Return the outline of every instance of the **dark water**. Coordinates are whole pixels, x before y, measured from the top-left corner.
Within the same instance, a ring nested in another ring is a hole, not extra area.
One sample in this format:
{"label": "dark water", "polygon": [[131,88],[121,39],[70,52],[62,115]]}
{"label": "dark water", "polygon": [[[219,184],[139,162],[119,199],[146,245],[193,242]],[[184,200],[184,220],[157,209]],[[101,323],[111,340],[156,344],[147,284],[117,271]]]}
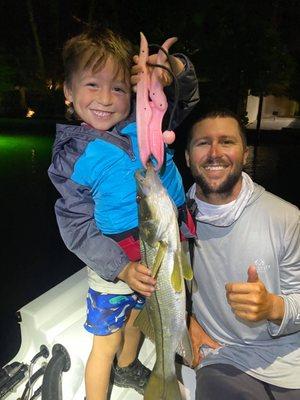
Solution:
{"label": "dark water", "polygon": [[[0,308],[1,312],[0,341],[0,365],[4,365],[14,356],[20,345],[19,329],[15,317],[15,312],[21,307],[80,269],[83,265],[78,259],[65,248],[61,240],[57,228],[53,208],[57,195],[47,176],[47,169],[50,161],[53,136],[27,135],[21,133],[10,135],[0,132],[0,171],[1,193],[0,201],[1,219],[1,253]],[[254,148],[250,145],[250,155],[246,171],[268,190],[299,206],[300,206],[299,186],[299,144],[274,145],[260,145],[255,155]],[[183,176],[186,189],[192,182],[187,169],[184,165],[182,148],[177,148],[176,153],[176,160]]]}
{"label": "dark water", "polygon": [[53,205],[57,196],[55,191],[48,179],[46,172],[50,161],[53,138],[49,136],[37,136],[17,134],[7,135],[0,133],[0,171],[1,193],[0,201],[1,219],[1,248],[0,313],[1,317],[0,340],[0,364],[2,365],[15,355],[20,345],[19,331],[14,312],[82,267],[82,263],[66,249],[59,236],[53,211]]}

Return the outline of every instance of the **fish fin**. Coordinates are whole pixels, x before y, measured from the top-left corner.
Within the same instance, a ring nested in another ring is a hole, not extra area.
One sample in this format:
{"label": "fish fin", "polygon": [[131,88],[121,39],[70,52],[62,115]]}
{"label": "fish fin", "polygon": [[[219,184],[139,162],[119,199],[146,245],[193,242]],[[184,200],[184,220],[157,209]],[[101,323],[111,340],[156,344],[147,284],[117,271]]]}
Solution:
{"label": "fish fin", "polygon": [[134,326],[138,327],[142,332],[145,336],[147,336],[153,343],[155,340],[155,335],[154,330],[147,311],[147,306],[145,305],[143,309],[141,311],[136,318],[134,322]]}
{"label": "fish fin", "polygon": [[195,279],[195,277],[192,277],[194,278],[190,281],[186,282],[186,287],[189,293],[192,294],[198,292],[198,285]]}
{"label": "fish fin", "polygon": [[181,292],[183,289],[182,270],[181,261],[179,252],[175,252],[174,257],[174,264],[172,273],[171,278],[171,282],[173,289],[177,292]]}
{"label": "fish fin", "polygon": [[192,346],[190,337],[187,328],[185,328],[185,330],[181,340],[177,348],[176,352],[184,359],[185,363],[192,367],[193,358],[194,358]]}
{"label": "fish fin", "polygon": [[154,262],[152,268],[151,266],[152,275],[155,279],[157,275],[159,270],[162,263],[162,261],[166,253],[168,247],[167,243],[163,242],[159,242],[159,246]]}
{"label": "fish fin", "polygon": [[189,281],[193,279],[193,271],[189,261],[188,258],[187,254],[183,251],[181,251],[181,262],[182,266],[183,276],[186,280],[190,280]]}
{"label": "fish fin", "polygon": [[145,391],[143,399],[146,400],[160,399],[169,400],[181,400],[182,398],[180,390],[179,383],[176,376],[174,375],[168,379],[165,379],[163,375],[157,375],[154,369],[151,374],[147,385]]}

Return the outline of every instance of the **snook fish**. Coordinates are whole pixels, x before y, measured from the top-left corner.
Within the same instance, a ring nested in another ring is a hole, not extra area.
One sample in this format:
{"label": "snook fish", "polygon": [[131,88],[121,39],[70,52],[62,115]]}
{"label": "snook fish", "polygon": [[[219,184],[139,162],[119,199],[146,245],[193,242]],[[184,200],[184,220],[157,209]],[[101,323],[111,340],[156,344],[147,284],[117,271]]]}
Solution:
{"label": "snook fish", "polygon": [[175,352],[179,354],[191,365],[193,357],[190,341],[186,325],[185,292],[184,278],[191,280],[193,273],[186,256],[181,247],[177,217],[177,209],[167,193],[153,167],[149,164],[146,171],[137,171],[135,175],[137,184],[137,196],[139,215],[139,226],[142,263],[150,268],[153,276],[157,281],[156,291],[146,301],[145,306],[135,321],[136,326],[155,343],[156,353],[156,361],[144,394],[144,400],[182,400],[180,390],[175,371]]}

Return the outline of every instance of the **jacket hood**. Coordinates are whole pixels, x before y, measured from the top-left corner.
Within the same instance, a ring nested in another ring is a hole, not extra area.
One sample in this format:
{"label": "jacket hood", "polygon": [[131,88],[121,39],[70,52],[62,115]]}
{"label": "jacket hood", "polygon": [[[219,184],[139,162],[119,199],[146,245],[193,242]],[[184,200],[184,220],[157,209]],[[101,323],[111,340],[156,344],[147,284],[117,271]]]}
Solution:
{"label": "jacket hood", "polygon": [[52,150],[53,155],[57,154],[61,150],[64,148],[65,144],[71,140],[81,141],[85,142],[93,140],[98,137],[99,137],[99,133],[94,129],[87,125],[63,124],[56,124],[56,134]]}
{"label": "jacket hood", "polygon": [[[101,131],[94,128],[86,124],[56,124],[56,135],[54,143],[52,148],[52,152],[53,156],[63,149],[63,148],[67,142],[75,139],[79,143],[85,143],[89,142],[98,138],[112,142],[118,145],[119,142],[124,142],[124,137],[122,137],[122,130],[127,126],[135,121],[135,116],[132,112],[126,120],[122,121],[118,124],[110,131]],[[125,147],[125,150],[130,147],[128,143],[122,143],[120,147]]]}

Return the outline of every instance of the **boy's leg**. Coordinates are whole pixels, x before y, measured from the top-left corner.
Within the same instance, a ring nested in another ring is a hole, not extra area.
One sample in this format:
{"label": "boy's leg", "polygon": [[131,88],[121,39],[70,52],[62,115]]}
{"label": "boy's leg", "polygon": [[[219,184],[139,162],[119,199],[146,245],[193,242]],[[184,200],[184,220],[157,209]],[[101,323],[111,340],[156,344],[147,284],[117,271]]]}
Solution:
{"label": "boy's leg", "polygon": [[132,309],[129,319],[126,322],[123,333],[124,334],[124,338],[122,350],[118,356],[118,366],[122,368],[126,367],[134,361],[137,357],[137,353],[141,337],[140,329],[134,326],[134,322],[136,318],[140,311],[136,309]]}
{"label": "boy's leg", "polygon": [[106,400],[112,364],[115,356],[120,347],[122,338],[120,329],[119,331],[106,336],[100,336],[94,335],[92,348],[86,366],[85,374],[86,396],[86,400]]}
{"label": "boy's leg", "polygon": [[112,364],[114,359],[122,344],[123,336],[122,332],[125,323],[130,313],[130,309],[136,304],[131,295],[121,295],[101,293],[89,288],[87,299],[87,319],[84,326],[86,330],[94,335],[93,344],[91,352],[87,362],[85,375],[87,400],[103,400],[107,398],[107,394]]}
{"label": "boy's leg", "polygon": [[137,355],[141,337],[141,333],[139,329],[134,326],[134,322],[144,303],[144,299],[138,298],[136,305],[132,310],[129,318],[126,322],[123,332],[124,336],[122,349],[118,357],[117,365],[114,366],[114,382],[117,386],[133,388],[141,394],[144,394],[144,389],[148,381],[151,371],[147,368],[138,360]]}

